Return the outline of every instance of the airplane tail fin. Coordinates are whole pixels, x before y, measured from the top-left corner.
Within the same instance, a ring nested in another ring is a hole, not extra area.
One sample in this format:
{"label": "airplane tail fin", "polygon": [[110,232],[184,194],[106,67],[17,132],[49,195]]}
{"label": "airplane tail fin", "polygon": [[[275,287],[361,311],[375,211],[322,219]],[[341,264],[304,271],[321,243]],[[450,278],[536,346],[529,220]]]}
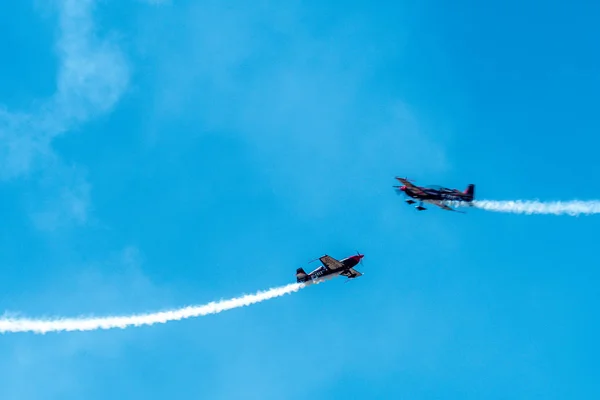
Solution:
{"label": "airplane tail fin", "polygon": [[296,272],[296,276],[297,282],[301,282],[305,279],[307,275],[303,268],[298,268]]}
{"label": "airplane tail fin", "polygon": [[467,188],[464,192],[464,194],[468,196],[469,201],[472,201],[474,199],[475,195],[475,185],[473,184],[469,184]]}

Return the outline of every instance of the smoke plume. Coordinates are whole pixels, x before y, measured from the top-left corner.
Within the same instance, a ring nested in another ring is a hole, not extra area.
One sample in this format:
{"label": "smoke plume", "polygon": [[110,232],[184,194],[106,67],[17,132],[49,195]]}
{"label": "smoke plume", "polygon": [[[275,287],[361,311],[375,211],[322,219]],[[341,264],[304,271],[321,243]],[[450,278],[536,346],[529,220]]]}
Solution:
{"label": "smoke plume", "polygon": [[474,201],[472,205],[477,208],[489,211],[498,212],[522,214],[540,214],[576,216],[583,215],[600,214],[600,201],[595,200],[589,201],[562,201],[546,202],[525,200],[507,201],[496,201],[482,200],[480,201]]}
{"label": "smoke plume", "polygon": [[130,327],[159,324],[212,314],[217,314],[221,312],[258,303],[298,291],[307,286],[302,283],[295,283],[239,297],[197,306],[188,306],[183,308],[146,314],[123,316],[64,318],[40,319],[2,317],[0,321],[0,333],[32,332],[40,334],[63,331],[87,331],[112,329],[117,328],[124,329]]}

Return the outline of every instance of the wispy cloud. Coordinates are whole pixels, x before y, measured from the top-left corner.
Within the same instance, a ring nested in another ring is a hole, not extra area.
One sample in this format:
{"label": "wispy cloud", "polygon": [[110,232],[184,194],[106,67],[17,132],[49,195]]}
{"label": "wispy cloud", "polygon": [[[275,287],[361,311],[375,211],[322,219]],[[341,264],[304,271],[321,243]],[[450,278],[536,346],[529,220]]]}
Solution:
{"label": "wispy cloud", "polygon": [[[40,102],[36,109],[29,113],[10,111],[0,106],[0,179],[6,180],[26,176],[39,169],[44,176],[53,167],[63,168],[60,159],[54,152],[51,145],[53,139],[96,116],[111,111],[129,84],[129,71],[126,61],[117,44],[108,39],[99,38],[96,33],[93,18],[94,0],[61,0],[57,3],[59,30],[59,35],[56,48],[60,62],[55,94],[48,99]],[[89,198],[89,183],[79,180],[76,186],[53,191],[59,198],[63,198],[65,206],[60,213],[52,211],[54,217],[65,216],[77,222],[85,222]],[[56,176],[56,169],[49,173]],[[65,181],[72,180],[68,176]],[[65,186],[63,181],[59,186]]]}
{"label": "wispy cloud", "polygon": [[82,168],[75,166],[68,166],[58,159],[52,165],[45,163],[47,167],[41,179],[38,183],[45,200],[43,202],[32,200],[29,205],[30,217],[35,227],[43,231],[54,231],[72,224],[81,225],[89,223],[91,219],[91,187]]}
{"label": "wispy cloud", "polygon": [[124,57],[116,44],[107,39],[101,40],[95,35],[92,14],[93,0],[62,0],[60,10],[60,24],[61,36],[58,44],[58,48],[61,60],[61,67],[58,79],[58,90],[53,100],[51,109],[52,119],[58,117],[67,129],[73,122],[82,122],[95,115],[109,111],[118,100],[128,84],[128,70]]}
{"label": "wispy cloud", "polygon": [[[306,24],[311,7],[295,2],[285,4],[267,3],[248,5],[236,1],[234,6],[210,1],[200,5],[193,3],[143,21],[143,52],[155,55],[157,72],[162,78],[154,83],[157,87],[154,107],[146,131],[152,134],[160,130],[161,125],[183,120],[194,126],[192,136],[202,131],[226,133],[250,144],[253,161],[272,183],[273,190],[297,203],[300,210],[327,210],[338,205],[337,193],[345,189],[350,175],[357,186],[367,187],[374,178],[386,179],[400,169],[439,172],[448,168],[442,147],[429,133],[426,126],[419,126],[415,112],[405,104],[402,94],[381,88],[380,72],[388,74],[389,62],[399,56],[402,27],[381,35],[382,29],[360,13],[334,13],[325,26]],[[370,90],[375,83],[379,90]],[[160,141],[160,135],[151,138]]]}

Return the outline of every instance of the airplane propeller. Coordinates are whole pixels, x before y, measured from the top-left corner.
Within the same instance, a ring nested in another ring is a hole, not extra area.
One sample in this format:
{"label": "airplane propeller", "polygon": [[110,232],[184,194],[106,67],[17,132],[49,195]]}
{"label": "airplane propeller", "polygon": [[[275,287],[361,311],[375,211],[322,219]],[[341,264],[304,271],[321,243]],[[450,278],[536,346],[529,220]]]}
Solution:
{"label": "airplane propeller", "polygon": [[357,255],[359,256],[359,264],[362,266],[364,266],[362,259],[364,256],[363,254],[361,258],[361,255],[359,251],[357,251]]}

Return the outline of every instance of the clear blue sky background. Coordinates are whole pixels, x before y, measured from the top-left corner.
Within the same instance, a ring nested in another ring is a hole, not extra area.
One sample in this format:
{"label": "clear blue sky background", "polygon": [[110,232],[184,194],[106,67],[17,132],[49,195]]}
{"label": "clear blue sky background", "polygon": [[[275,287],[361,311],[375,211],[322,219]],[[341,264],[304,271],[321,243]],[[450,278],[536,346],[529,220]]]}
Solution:
{"label": "clear blue sky background", "polygon": [[338,280],[248,308],[166,325],[118,331],[43,335],[11,334],[0,336],[0,398],[5,399],[199,398],[204,399],[508,399],[598,398],[599,306],[598,218],[509,215],[470,210],[466,216],[432,209],[419,214],[393,193],[394,175],[408,176],[420,183],[462,187],[475,182],[479,199],[592,199],[600,197],[598,149],[600,75],[598,2],[498,1],[345,2],[301,1],[178,1],[156,4],[134,1],[16,1],[0,2],[0,222],[0,309],[35,316],[144,312],[217,300],[293,282],[295,269],[325,253],[342,259],[358,250],[365,254],[364,277],[347,285]]}

